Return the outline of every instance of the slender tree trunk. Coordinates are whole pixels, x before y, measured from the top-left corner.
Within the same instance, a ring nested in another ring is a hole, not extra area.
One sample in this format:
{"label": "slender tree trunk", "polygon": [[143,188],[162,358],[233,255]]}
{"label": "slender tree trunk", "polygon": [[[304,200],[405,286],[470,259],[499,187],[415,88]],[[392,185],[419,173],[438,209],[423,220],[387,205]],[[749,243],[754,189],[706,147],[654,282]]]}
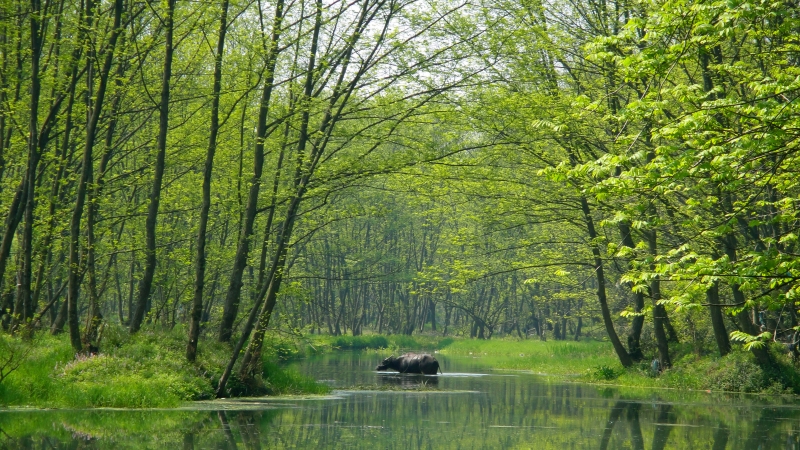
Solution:
{"label": "slender tree trunk", "polygon": [[40,62],[43,40],[41,33],[45,19],[42,5],[40,0],[30,0],[29,24],[30,30],[30,92],[28,133],[28,161],[25,175],[23,179],[24,200],[20,205],[23,211],[24,223],[20,245],[21,249],[21,255],[16,296],[16,304],[14,312],[14,321],[21,323],[25,321],[28,305],[31,301],[31,265],[35,196],[37,168],[40,159],[39,124],[38,114],[41,90],[40,69]]}
{"label": "slender tree trunk", "polygon": [[263,343],[263,339],[271,317],[283,279],[286,257],[289,248],[288,244],[302,197],[293,199],[287,214],[278,244],[277,252],[274,259],[270,276],[270,283],[266,285],[259,295],[259,299],[266,298],[259,315],[255,330],[245,353],[240,371],[240,378],[246,379],[257,373],[261,358],[261,350]]}
{"label": "slender tree trunk", "polygon": [[[759,328],[754,324],[750,316],[750,308],[743,308],[736,316],[739,328],[744,332],[751,335],[758,335],[760,332]],[[734,265],[737,261],[737,242],[736,237],[732,234],[728,234],[722,238],[722,242],[724,250],[730,261]],[[773,362],[766,347],[757,348],[752,346],[751,351],[760,365],[765,366],[772,366]],[[736,305],[745,305],[745,297],[738,284],[732,282],[730,285],[733,293],[734,301]]]}
{"label": "slender tree trunk", "polygon": [[[628,351],[633,361],[641,361],[644,357],[641,348],[640,340],[644,322],[644,317],[643,313],[644,305],[644,296],[642,292],[633,292],[634,307],[634,311],[637,315],[633,318],[630,332],[627,338],[628,342]],[[622,240],[622,244],[632,249],[635,248],[629,224],[626,222],[620,222],[618,226]],[[630,284],[626,286],[629,290],[631,288]]]}
{"label": "slender tree trunk", "polygon": [[[306,156],[306,149],[312,138],[309,133],[310,108],[315,78],[317,49],[322,22],[323,5],[321,0],[316,0],[315,5],[315,21],[303,97],[303,108],[298,136],[294,180],[294,192],[289,202],[285,216],[276,241],[275,251],[268,279],[256,299],[256,305],[264,299],[263,305],[259,310],[257,326],[250,340],[239,374],[244,380],[258,369],[263,341],[277,298],[286,268],[286,259],[294,226],[299,213],[299,208],[309,186],[309,182],[322,155],[334,126],[341,114],[349,96],[355,88],[363,71],[359,72],[345,87],[344,79],[354,45],[365,30],[367,14],[366,2],[353,33],[347,40],[347,48],[337,55],[337,59],[329,64],[341,66],[338,79],[330,97],[329,104],[318,130],[318,137],[311,145],[311,152]],[[252,325],[248,322],[243,334],[221,379],[217,391],[218,396],[224,395],[226,383]],[[387,19],[392,16],[393,10],[387,15]],[[384,34],[376,45],[380,45]],[[335,115],[332,111],[336,105]]]}
{"label": "slender tree trunk", "polygon": [[610,340],[621,363],[625,367],[630,367],[633,363],[633,361],[621,342],[615,330],[607,300],[606,293],[603,261],[600,250],[594,242],[598,236],[596,232],[588,203],[585,197],[581,196],[580,200],[585,222],[587,226],[590,240],[593,242],[591,246],[594,262],[595,274],[597,281],[597,295],[600,305],[604,324]]}
{"label": "slender tree trunk", "polygon": [[174,46],[173,47],[174,16],[176,0],[167,0],[167,11],[164,19],[165,37],[165,53],[159,109],[159,131],[157,141],[157,152],[154,178],[145,226],[146,234],[145,269],[139,287],[138,299],[134,313],[131,315],[130,332],[135,334],[140,329],[147,307],[151,292],[156,263],[156,225],[160,201],[162,182],[165,166],[165,157],[169,124],[170,84],[171,80]]}
{"label": "slender tree trunk", "polygon": [[724,318],[719,296],[719,283],[715,281],[706,291],[706,297],[708,302],[714,336],[719,350],[720,356],[724,356],[731,352],[731,348],[729,338],[724,323]]}
{"label": "slender tree trunk", "polygon": [[267,137],[267,121],[274,85],[275,71],[279,49],[278,45],[282,30],[284,0],[278,0],[273,23],[272,34],[268,50],[265,82],[261,98],[257,129],[256,145],[254,151],[254,170],[247,201],[244,217],[244,223],[241,229],[229,285],[223,310],[218,339],[222,342],[228,342],[231,338],[234,323],[238,314],[238,308],[241,296],[242,278],[246,266],[250,248],[250,242],[253,232],[253,224],[257,213],[258,203],[264,160],[264,143]]}
{"label": "slender tree trunk", "polygon": [[220,18],[220,25],[215,60],[210,124],[209,141],[203,175],[203,197],[200,215],[197,242],[195,281],[193,300],[186,353],[187,361],[195,362],[203,308],[203,294],[206,263],[205,247],[208,218],[211,201],[211,178],[219,128],[219,107],[221,86],[222,66],[226,32],[228,27],[227,18],[229,0],[223,0]]}
{"label": "slender tree trunk", "polygon": [[[653,311],[654,332],[656,339],[656,343],[659,355],[659,359],[661,370],[671,368],[671,360],[669,354],[668,340],[665,330],[664,322],[666,319],[666,312],[664,306],[657,303],[661,300],[660,280],[656,275],[650,283],[650,290],[653,307]],[[645,233],[650,253],[654,258],[657,254],[657,241],[656,232],[652,230]],[[653,265],[650,269],[654,269]]]}
{"label": "slender tree trunk", "polygon": [[[108,80],[114,56],[114,50],[118,37],[121,32],[121,17],[123,5],[122,0],[115,0],[114,15],[114,23],[100,76],[99,82],[89,114],[86,131],[86,137],[82,162],[82,172],[78,187],[76,203],[70,222],[69,268],[67,303],[67,319],[72,347],[77,352],[82,351],[82,346],[78,320],[78,306],[77,301],[82,274],[81,264],[79,260],[80,248],[80,228],[86,195],[90,185],[93,181],[93,150],[98,126],[104,103]],[[90,316],[87,338],[91,338],[96,319],[95,315],[99,315],[99,308],[97,304],[94,268],[92,266],[90,293],[91,302],[89,312]],[[95,214],[90,213],[89,228],[89,239],[87,251],[87,261],[93,265],[94,252],[91,247],[94,243],[93,229]],[[92,18],[94,6],[90,1],[87,5],[87,25],[93,25]],[[92,58],[88,58],[87,64],[92,64]],[[87,73],[92,73],[90,67]],[[93,83],[90,77],[88,83]],[[94,206],[90,203],[90,209]]]}

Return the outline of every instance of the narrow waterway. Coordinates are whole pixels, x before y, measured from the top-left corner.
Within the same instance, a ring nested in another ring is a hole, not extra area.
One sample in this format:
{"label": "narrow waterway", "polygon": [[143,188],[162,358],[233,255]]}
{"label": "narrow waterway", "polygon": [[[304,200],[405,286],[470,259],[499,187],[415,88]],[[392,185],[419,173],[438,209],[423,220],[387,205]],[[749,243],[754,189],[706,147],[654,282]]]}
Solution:
{"label": "narrow waterway", "polygon": [[[556,382],[537,375],[489,370],[478,358],[459,358],[437,355],[445,374],[436,376],[403,375],[373,371],[382,355],[363,352],[345,352],[303,359],[295,364],[303,372],[334,386],[334,395],[323,399],[261,399],[203,402],[178,410],[70,410],[0,410],[0,445],[4,448],[240,448],[455,449],[535,448],[540,449],[715,449],[800,449],[800,403],[796,399],[662,390],[634,391],[623,388]],[[345,390],[350,386],[377,387],[367,391]]]}

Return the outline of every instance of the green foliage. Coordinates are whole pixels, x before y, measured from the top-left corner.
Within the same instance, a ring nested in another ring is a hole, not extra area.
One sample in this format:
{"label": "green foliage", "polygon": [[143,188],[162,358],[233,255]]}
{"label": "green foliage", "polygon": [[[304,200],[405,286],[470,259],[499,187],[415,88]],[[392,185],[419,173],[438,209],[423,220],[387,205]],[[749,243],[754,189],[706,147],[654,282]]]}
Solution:
{"label": "green foliage", "polygon": [[390,349],[397,351],[416,350],[434,350],[446,347],[454,342],[454,338],[423,335],[410,336],[406,335],[378,335],[344,336],[310,335],[305,338],[309,344],[306,348],[308,352],[339,350]]}
{"label": "green foliage", "polygon": [[608,381],[616,379],[619,375],[619,372],[612,367],[606,366],[598,366],[590,373],[595,379],[600,380]]}
{"label": "green foliage", "polygon": [[33,350],[36,343],[32,342],[27,342],[17,336],[0,335],[0,385],[9,374],[15,371],[24,363],[28,356]]}
{"label": "green foliage", "polygon": [[464,340],[455,341],[439,351],[443,354],[450,355],[470,356],[481,359],[490,365],[505,369],[522,370],[551,375],[570,376],[587,373],[597,367],[613,367],[616,361],[614,354],[608,343],[593,341],[583,341],[579,342],[499,339],[487,340]]}
{"label": "green foliage", "polygon": [[[197,365],[188,364],[185,358],[185,330],[179,327],[167,332],[158,332],[146,329],[136,335],[123,339],[124,332],[110,330],[110,336],[121,336],[113,340],[118,346],[104,346],[101,354],[94,356],[73,356],[67,335],[54,337],[49,335],[36,336],[40,342],[21,366],[0,385],[0,403],[6,405],[29,405],[45,407],[123,407],[134,408],[175,407],[187,401],[213,398],[217,380],[227,362],[229,350],[227,346],[212,342],[200,347]],[[292,370],[285,371],[273,362],[264,366],[266,371],[262,378],[270,393],[326,393],[328,388]],[[267,346],[264,350],[271,355],[282,354],[284,348]],[[249,392],[247,387],[239,386],[240,393]],[[236,391],[238,381],[234,379],[231,384]]]}
{"label": "green foliage", "polygon": [[264,361],[263,366],[264,381],[269,395],[313,394],[326,394],[332,391],[330,387],[324,384],[318,383],[310,376],[302,374],[295,368],[284,368],[271,361]]}
{"label": "green foliage", "polygon": [[385,336],[373,335],[371,336],[339,336],[331,342],[332,346],[343,349],[365,349],[369,348],[372,349],[389,348],[389,341]]}
{"label": "green foliage", "polygon": [[738,349],[725,357],[709,355],[699,358],[690,344],[675,347],[674,366],[654,378],[648,359],[628,369],[621,368],[609,343],[592,341],[572,342],[554,342],[506,340],[457,340],[440,350],[441,354],[467,356],[481,359],[483,363],[499,369],[523,370],[558,376],[570,380],[579,379],[590,382],[612,382],[619,385],[717,391],[781,394],[799,392],[800,376],[790,360],[781,353],[782,346],[772,347],[773,366],[764,368],[757,365],[752,354]]}

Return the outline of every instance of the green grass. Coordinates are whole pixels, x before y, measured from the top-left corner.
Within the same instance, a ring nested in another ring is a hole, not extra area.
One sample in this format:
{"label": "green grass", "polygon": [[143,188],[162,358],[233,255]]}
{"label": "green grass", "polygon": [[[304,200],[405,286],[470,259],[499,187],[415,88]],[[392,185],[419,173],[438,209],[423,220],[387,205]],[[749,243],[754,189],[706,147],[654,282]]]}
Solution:
{"label": "green grass", "polygon": [[772,353],[776,365],[765,369],[756,364],[751,354],[738,348],[725,357],[710,355],[698,357],[686,346],[677,345],[672,348],[673,367],[657,376],[651,372],[650,360],[643,361],[628,368],[623,368],[609,343],[596,341],[552,341],[496,339],[492,340],[456,340],[438,351],[444,355],[471,356],[496,369],[523,370],[554,376],[568,380],[646,388],[661,388],[775,394],[800,394],[800,375],[794,366],[776,347]]}
{"label": "green grass", "polygon": [[433,350],[445,347],[455,341],[453,338],[422,335],[417,336],[399,335],[373,335],[351,336],[309,335],[304,338],[304,353],[316,353],[343,350],[385,349],[400,350]]}
{"label": "green grass", "polygon": [[613,351],[608,343],[593,341],[553,341],[495,339],[491,340],[458,340],[439,350],[442,354],[449,355],[478,357],[494,368],[531,371],[548,375],[581,375],[594,368],[619,364]]}
{"label": "green grass", "polygon": [[[230,355],[229,346],[210,340],[201,342],[196,365],[188,363],[185,358],[185,330],[181,329],[165,332],[144,330],[134,336],[129,336],[125,330],[117,329],[107,331],[100,356],[74,356],[67,335],[53,337],[46,334],[38,335],[30,345],[8,336],[1,336],[0,358],[6,357],[13,348],[17,355],[25,354],[23,364],[4,379],[0,385],[0,405],[63,408],[113,407],[132,408],[174,407],[188,401],[213,398],[217,382]],[[318,394],[328,392],[329,388],[290,369],[284,369],[272,361],[279,351],[267,346],[264,353],[266,361],[262,382],[268,393]],[[235,376],[230,381],[234,386],[238,381]]]}
{"label": "green grass", "polygon": [[265,383],[270,394],[273,395],[326,394],[330,393],[331,389],[328,385],[318,383],[311,377],[302,374],[294,368],[283,368],[273,361],[265,361],[263,365],[263,371],[266,376]]}
{"label": "green grass", "polygon": [[[263,372],[257,383],[246,386],[234,375],[228,383],[235,395],[251,395],[255,393],[278,395],[327,394],[331,389],[292,368],[285,368],[279,362],[306,353],[332,352],[344,349],[374,351],[436,350],[444,355],[480,358],[482,363],[492,368],[529,371],[567,380],[638,387],[783,394],[800,392],[800,376],[791,362],[775,348],[773,354],[777,363],[773,368],[765,369],[756,365],[750,353],[737,349],[726,357],[708,356],[698,357],[686,346],[673,346],[673,368],[657,376],[650,372],[649,360],[626,369],[621,366],[609,343],[596,341],[549,341],[505,339],[481,340],[456,339],[427,336],[323,336],[313,335],[297,341],[274,336],[265,340]],[[213,398],[215,387],[230,354],[230,348],[213,340],[202,341],[195,365],[185,361],[185,330],[160,331],[144,330],[132,337],[122,328],[106,331],[101,354],[90,357],[73,355],[67,336],[37,335],[31,344],[0,334],[0,362],[12,353],[24,356],[23,364],[0,381],[0,405],[60,408],[111,407],[134,408],[174,407],[188,401]]]}
{"label": "green grass", "polygon": [[[734,392],[777,394],[800,394],[800,376],[792,363],[779,352],[771,353],[776,364],[772,367],[764,368],[756,364],[752,354],[737,348],[726,356],[708,355],[701,357],[689,353],[675,357],[673,367],[658,376],[652,374],[648,362],[643,362],[625,370],[617,363],[616,376],[606,380],[612,383],[631,386]],[[602,381],[589,372],[585,378],[595,381]]]}

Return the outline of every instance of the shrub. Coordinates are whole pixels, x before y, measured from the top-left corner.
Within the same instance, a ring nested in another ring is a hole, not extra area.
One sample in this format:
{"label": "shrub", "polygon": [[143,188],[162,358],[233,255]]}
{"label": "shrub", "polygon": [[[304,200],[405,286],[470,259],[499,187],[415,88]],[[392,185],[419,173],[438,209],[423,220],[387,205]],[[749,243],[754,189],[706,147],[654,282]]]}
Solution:
{"label": "shrub", "polygon": [[389,347],[389,341],[385,336],[375,335],[370,336],[340,336],[334,339],[331,343],[332,346],[344,349],[351,349],[358,350],[370,348],[373,349],[385,348]]}
{"label": "shrub", "polygon": [[592,374],[594,378],[598,380],[602,380],[606,381],[615,379],[620,375],[614,368],[604,365],[595,368]]}
{"label": "shrub", "polygon": [[332,389],[328,386],[317,382],[312,378],[304,375],[293,368],[287,368],[281,367],[273,361],[265,361],[262,366],[264,383],[269,394],[274,395],[301,394],[327,394]]}

